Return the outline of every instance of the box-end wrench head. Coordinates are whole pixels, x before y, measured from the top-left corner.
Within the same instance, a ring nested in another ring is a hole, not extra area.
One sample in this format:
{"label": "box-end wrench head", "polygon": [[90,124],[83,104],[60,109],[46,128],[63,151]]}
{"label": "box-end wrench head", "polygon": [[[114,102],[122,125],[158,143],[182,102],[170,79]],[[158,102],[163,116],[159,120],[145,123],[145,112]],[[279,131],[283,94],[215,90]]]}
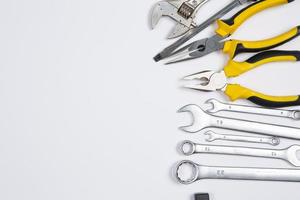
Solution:
{"label": "box-end wrench head", "polygon": [[249,180],[272,181],[283,181],[296,182],[300,182],[300,169],[291,169],[269,168],[257,168],[235,167],[213,166],[207,166],[198,164],[188,160],[183,161],[179,162],[175,168],[175,177],[179,183],[184,184],[190,184],[202,179],[221,179],[244,180]]}

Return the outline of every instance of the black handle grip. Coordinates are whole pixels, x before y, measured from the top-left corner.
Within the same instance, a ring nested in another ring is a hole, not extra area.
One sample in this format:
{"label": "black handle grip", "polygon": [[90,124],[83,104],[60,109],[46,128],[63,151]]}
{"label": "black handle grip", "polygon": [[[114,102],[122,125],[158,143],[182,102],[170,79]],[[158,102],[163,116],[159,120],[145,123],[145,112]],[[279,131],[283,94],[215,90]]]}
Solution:
{"label": "black handle grip", "polygon": [[263,106],[264,107],[277,108],[288,107],[295,106],[299,106],[300,104],[300,96],[299,94],[298,99],[294,100],[296,101],[281,102],[277,102],[271,101],[254,96],[253,97],[249,97],[248,100],[257,105]]}

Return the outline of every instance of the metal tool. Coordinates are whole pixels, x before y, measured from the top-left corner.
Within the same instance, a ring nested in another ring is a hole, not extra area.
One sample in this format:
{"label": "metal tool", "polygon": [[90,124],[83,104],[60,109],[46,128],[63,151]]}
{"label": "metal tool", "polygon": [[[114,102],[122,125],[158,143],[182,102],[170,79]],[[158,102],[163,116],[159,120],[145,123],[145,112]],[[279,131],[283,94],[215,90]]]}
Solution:
{"label": "metal tool", "polygon": [[276,137],[256,137],[237,135],[223,134],[219,134],[212,131],[208,131],[204,133],[206,136],[206,141],[208,142],[212,142],[216,140],[222,140],[240,142],[249,142],[254,143],[267,144],[275,146],[280,144],[280,139]]}
{"label": "metal tool", "polygon": [[184,155],[189,156],[195,154],[203,153],[216,154],[238,155],[247,156],[260,157],[277,159],[281,159],[286,161],[295,166],[299,167],[300,165],[300,146],[298,145],[293,145],[286,149],[278,149],[280,150],[275,149],[253,148],[249,147],[231,146],[212,145],[198,144],[191,141],[184,141],[181,146],[181,150]]}
{"label": "metal tool", "polygon": [[186,132],[193,133],[197,132],[206,128],[212,127],[226,129],[241,131],[274,136],[295,139],[300,139],[300,128],[286,126],[259,122],[245,120],[214,116],[206,113],[198,106],[193,104],[191,104],[181,108],[178,112],[180,113],[184,112],[188,112],[192,115],[193,121],[191,125],[185,126],[180,127],[180,129]]}
{"label": "metal tool", "polygon": [[183,47],[177,51],[171,56],[176,58],[166,63],[169,64],[179,62],[187,60],[193,59],[204,56],[218,50],[223,50],[224,53],[228,53],[231,59],[238,54],[246,52],[258,52],[263,50],[267,50],[283,44],[287,42],[300,34],[299,27],[297,27],[281,35],[267,40],[257,41],[245,41],[233,40],[223,41],[235,32],[241,24],[253,15],[260,11],[274,6],[292,2],[287,0],[264,0],[255,3],[249,6],[245,9],[239,12],[230,19],[228,20],[218,20],[218,28],[215,35],[209,38],[205,38],[194,42]]}
{"label": "metal tool", "polygon": [[231,104],[223,103],[215,99],[210,99],[205,102],[205,104],[211,104],[209,105],[213,106],[205,111],[212,114],[222,111],[225,111],[243,113],[253,114],[270,116],[288,118],[296,120],[300,120],[300,110],[289,110],[277,109],[273,109],[258,107],[243,105]]}
{"label": "metal tool", "polygon": [[211,24],[229,12],[236,7],[246,3],[251,2],[258,1],[256,0],[233,0],[233,1],[215,14],[204,22],[198,26],[188,31],[187,34],[186,34],[174,43],[166,48],[161,52],[154,57],[154,60],[157,62],[163,59],[168,57],[174,53],[177,48],[192,38],[200,32],[206,28]]}
{"label": "metal tool", "polygon": [[238,84],[229,83],[229,78],[236,77],[242,74],[263,64],[272,62],[283,61],[300,61],[300,51],[265,51],[254,56],[244,62],[238,62],[231,60],[229,62],[222,71],[218,72],[209,70],[200,72],[186,77],[185,76],[184,80],[198,80],[201,82],[198,84],[193,84],[184,86],[187,88],[208,92],[213,91],[221,91],[225,93],[232,101],[239,99],[246,99],[250,101],[255,104],[266,107],[281,107],[296,106],[300,105],[300,95],[290,96],[272,96],[253,91]]}
{"label": "metal tool", "polygon": [[203,179],[222,179],[245,180],[250,180],[273,181],[279,181],[300,182],[300,170],[296,169],[292,169],[260,168],[256,168],[234,167],[214,166],[210,166],[200,165],[191,161],[184,160],[177,165],[175,169],[176,174],[175,176],[179,183],[186,184],[190,184]]}
{"label": "metal tool", "polygon": [[175,27],[168,37],[168,39],[170,39],[181,36],[187,32],[191,29],[196,27],[197,26],[195,22],[194,21],[195,16],[200,7],[205,4],[209,0],[167,0],[165,1],[161,1],[156,4],[153,9],[152,14],[151,21],[152,29],[154,29],[158,22],[161,18],[163,16],[168,16],[177,21],[177,23]]}

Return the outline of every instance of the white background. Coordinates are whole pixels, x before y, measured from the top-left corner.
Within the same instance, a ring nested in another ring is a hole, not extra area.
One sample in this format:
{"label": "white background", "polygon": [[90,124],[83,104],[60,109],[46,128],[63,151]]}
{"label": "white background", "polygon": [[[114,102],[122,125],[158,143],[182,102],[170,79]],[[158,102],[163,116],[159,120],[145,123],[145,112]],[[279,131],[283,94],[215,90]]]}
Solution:
{"label": "white background", "polygon": [[[206,93],[182,89],[183,84],[180,80],[183,76],[207,69],[221,69],[226,63],[228,57],[220,52],[211,54],[203,58],[170,66],[153,62],[152,57],[171,42],[164,39],[175,23],[171,20],[164,18],[152,32],[149,27],[149,13],[155,1],[133,0],[129,1],[77,0],[26,0],[2,0],[0,4],[0,53],[0,200],[89,199],[101,200],[124,199],[162,200],[167,199],[178,200],[191,199],[194,192],[209,192],[213,200],[238,200],[267,199],[280,200],[285,199],[296,200],[300,198],[298,183],[213,180],[203,180],[188,186],[178,184],[171,175],[171,170],[175,163],[186,158],[177,152],[176,147],[181,140],[188,139],[203,143],[203,132],[189,134],[179,131],[177,127],[190,122],[189,115],[176,114],[177,109],[186,104],[193,103],[201,105],[209,98],[213,97],[226,102],[228,97],[221,93]],[[300,94],[300,64],[286,62],[269,64],[254,70],[236,79],[239,83],[264,93],[276,95]],[[288,5],[273,8],[257,14],[240,27],[233,37],[239,39],[256,40],[272,37],[284,32],[295,26],[300,25],[299,0]],[[270,167],[290,168],[289,164],[281,160],[217,155],[199,155],[188,158],[196,162],[207,165]],[[202,21],[227,4],[231,0],[212,0],[199,10],[197,21]],[[300,127],[300,123],[291,120],[242,115],[240,117]],[[299,38],[280,47],[279,49],[300,50]],[[217,25],[214,24],[200,34],[196,38],[211,36]],[[300,141],[284,140],[278,148],[285,148]],[[214,144],[233,144],[225,141]],[[219,113],[228,116],[235,116],[229,113]],[[237,103],[248,104],[246,100]],[[220,134],[229,131],[218,130]],[[240,7],[227,16],[233,15]],[[262,145],[257,147],[271,147]]]}

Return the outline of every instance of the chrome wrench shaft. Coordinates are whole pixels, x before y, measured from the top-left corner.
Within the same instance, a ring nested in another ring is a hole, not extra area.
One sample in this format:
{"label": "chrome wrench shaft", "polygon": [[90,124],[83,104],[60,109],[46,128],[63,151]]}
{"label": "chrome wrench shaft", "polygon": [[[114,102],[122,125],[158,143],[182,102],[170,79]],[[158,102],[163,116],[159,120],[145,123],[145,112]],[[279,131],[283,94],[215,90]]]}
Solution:
{"label": "chrome wrench shaft", "polygon": [[223,103],[215,99],[210,99],[205,103],[207,104],[211,104],[213,108],[205,110],[209,113],[216,113],[222,111],[245,113],[261,115],[272,116],[279,117],[288,118],[296,120],[300,120],[300,110],[289,110],[277,109],[273,109],[258,107],[242,105],[230,104]]}
{"label": "chrome wrench shaft", "polygon": [[212,131],[208,131],[204,133],[206,136],[206,141],[208,142],[212,142],[216,140],[237,141],[235,142],[249,142],[254,143],[267,144],[275,146],[279,144],[280,143],[280,139],[276,137],[258,137],[248,136],[238,135],[222,134],[216,133]]}
{"label": "chrome wrench shaft", "polygon": [[209,127],[214,127],[218,128],[234,130],[247,132],[274,136],[295,139],[300,139],[300,128],[280,125],[253,121],[238,119],[223,117],[219,117],[211,115],[203,111],[199,106],[192,104],[185,106],[178,111],[181,112],[187,112],[191,113],[193,118],[193,122],[191,125],[180,127],[180,129],[186,132],[194,133],[202,130]]}
{"label": "chrome wrench shaft", "polygon": [[203,153],[216,154],[239,155],[246,156],[262,157],[266,158],[281,159],[286,161],[290,163],[295,166],[299,167],[300,165],[300,161],[297,155],[300,150],[300,146],[298,145],[294,145],[286,149],[270,149],[258,148],[248,147],[232,146],[210,145],[200,144],[194,143],[190,141],[184,141],[181,146],[181,150],[183,154],[187,156],[195,154]]}

